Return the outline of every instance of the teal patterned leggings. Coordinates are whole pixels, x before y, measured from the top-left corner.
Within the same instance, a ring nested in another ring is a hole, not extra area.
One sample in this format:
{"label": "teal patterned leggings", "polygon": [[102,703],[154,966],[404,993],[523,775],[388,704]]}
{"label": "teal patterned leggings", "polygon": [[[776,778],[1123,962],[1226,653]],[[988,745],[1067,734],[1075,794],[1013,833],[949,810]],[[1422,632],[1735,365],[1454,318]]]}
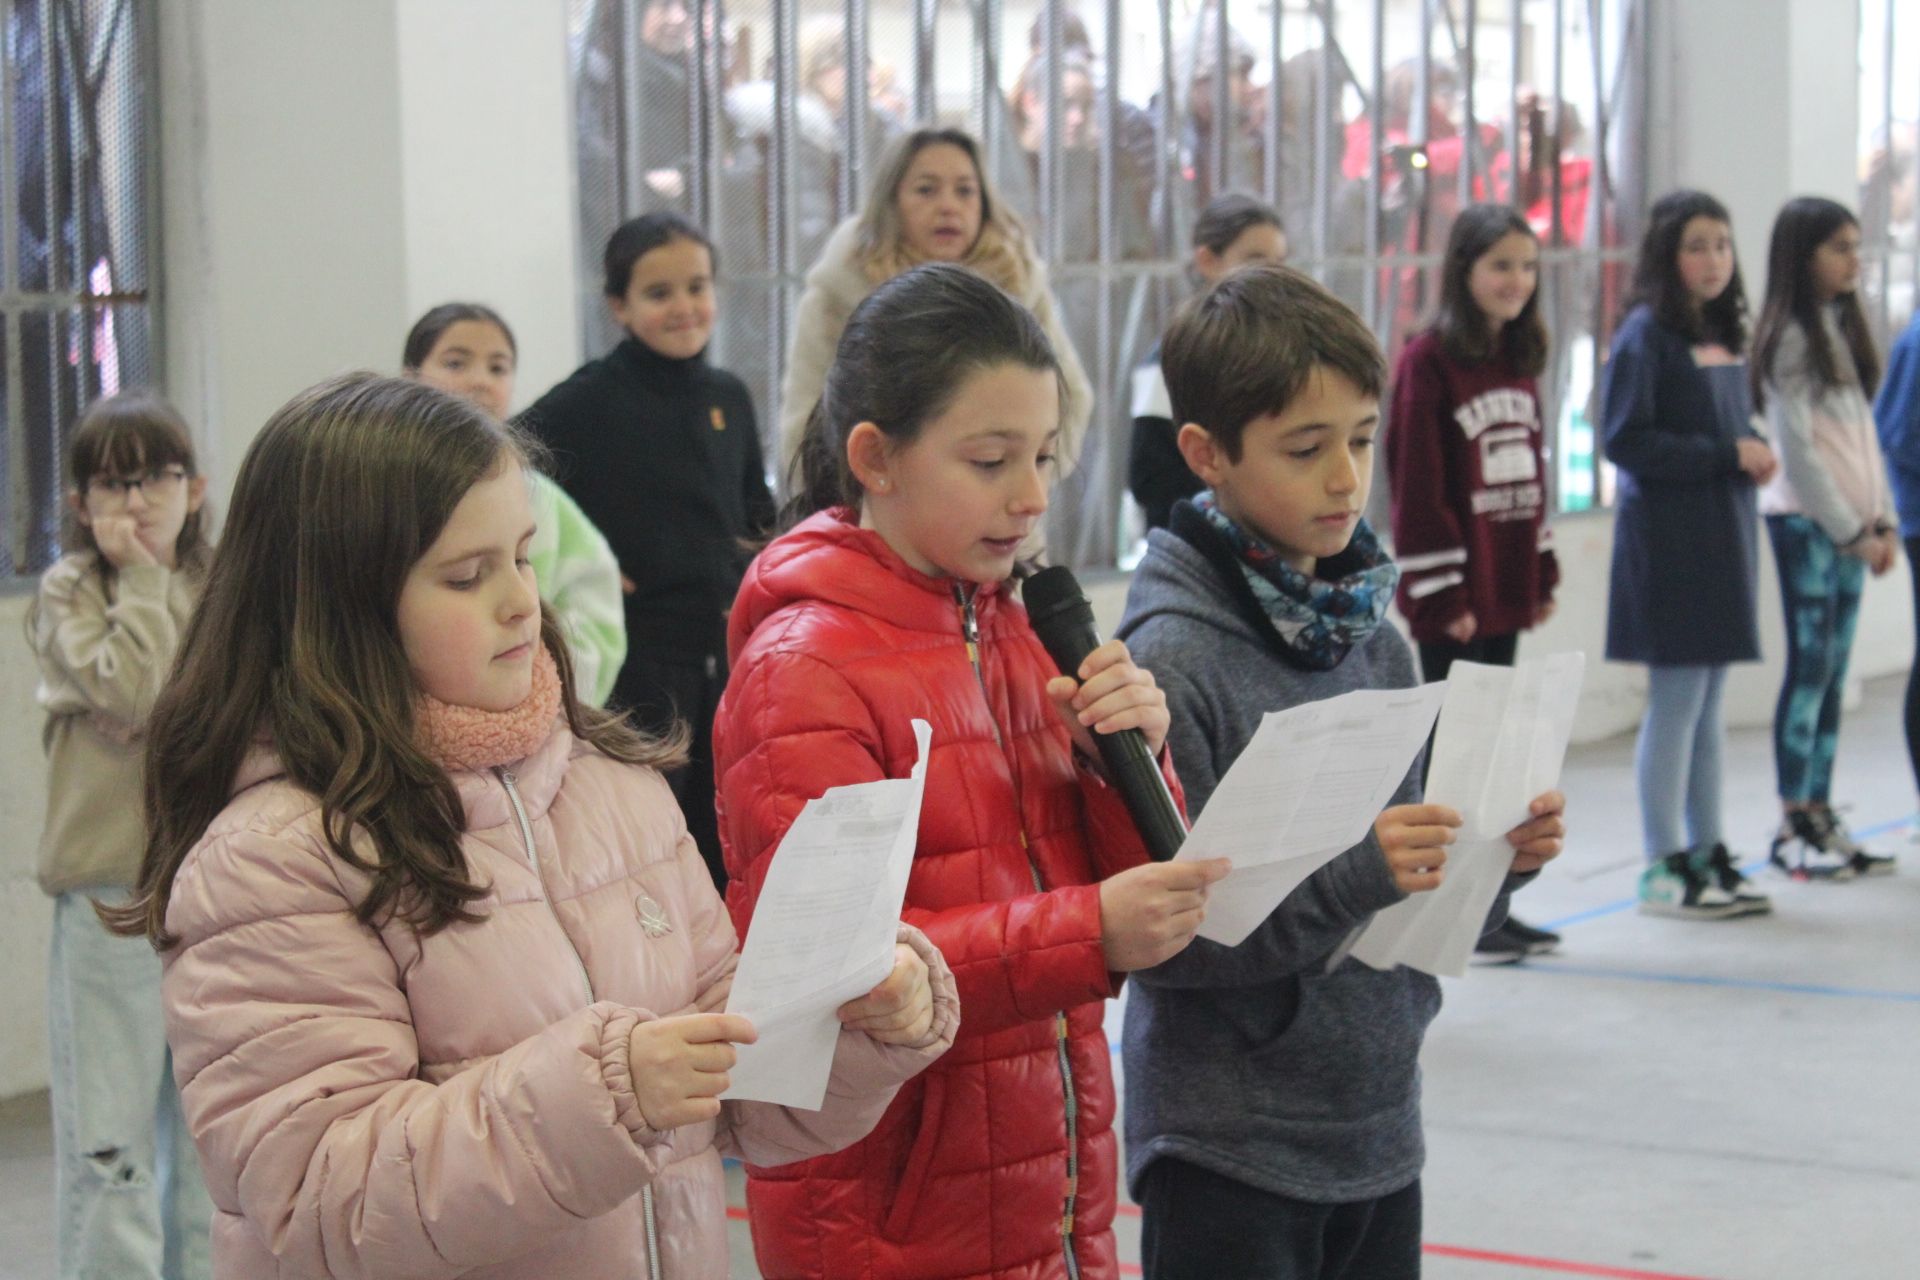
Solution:
{"label": "teal patterned leggings", "polygon": [[1842,693],[1854,636],[1866,566],[1863,560],[1845,553],[1811,520],[1801,515],[1771,515],[1766,521],[1780,579],[1787,643],[1785,676],[1776,709],[1774,736],[1778,793],[1783,802],[1828,803],[1840,721]]}

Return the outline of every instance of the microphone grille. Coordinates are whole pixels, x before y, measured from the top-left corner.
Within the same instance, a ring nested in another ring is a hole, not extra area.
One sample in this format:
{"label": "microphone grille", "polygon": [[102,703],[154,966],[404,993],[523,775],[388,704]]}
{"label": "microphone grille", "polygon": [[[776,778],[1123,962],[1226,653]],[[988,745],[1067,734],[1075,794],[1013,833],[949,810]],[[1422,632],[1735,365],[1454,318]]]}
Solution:
{"label": "microphone grille", "polygon": [[1049,616],[1065,608],[1088,607],[1088,603],[1080,586],[1071,571],[1063,566],[1052,566],[1038,571],[1027,578],[1022,585],[1022,594],[1029,616],[1036,621]]}

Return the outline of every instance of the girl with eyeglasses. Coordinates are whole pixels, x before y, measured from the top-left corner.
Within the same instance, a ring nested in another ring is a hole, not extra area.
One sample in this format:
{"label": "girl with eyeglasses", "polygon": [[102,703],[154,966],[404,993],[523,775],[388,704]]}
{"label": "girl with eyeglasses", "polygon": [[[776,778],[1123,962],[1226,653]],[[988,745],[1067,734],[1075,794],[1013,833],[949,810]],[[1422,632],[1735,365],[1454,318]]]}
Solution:
{"label": "girl with eyeglasses", "polygon": [[48,757],[48,807],[38,851],[37,880],[55,902],[49,977],[50,1078],[55,1141],[57,1243],[61,1275],[161,1275],[206,1276],[211,1210],[192,1143],[181,1120],[161,1011],[159,959],[145,941],[112,936],[95,913],[94,901],[123,904],[135,882],[145,841],[141,764],[146,722],[202,589],[210,549],[202,529],[206,479],[198,475],[187,427],[169,404],[132,392],[99,401],[85,414],[68,450],[71,551],[45,572],[28,623],[41,674],[36,697],[47,716],[42,741]]}

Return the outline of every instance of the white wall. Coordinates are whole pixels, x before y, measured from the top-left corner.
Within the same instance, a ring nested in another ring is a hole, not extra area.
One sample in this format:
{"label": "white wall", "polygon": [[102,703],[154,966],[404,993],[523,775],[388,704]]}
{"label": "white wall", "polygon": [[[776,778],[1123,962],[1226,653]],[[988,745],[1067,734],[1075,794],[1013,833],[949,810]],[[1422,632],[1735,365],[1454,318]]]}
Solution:
{"label": "white wall", "polygon": [[405,0],[399,6],[399,39],[403,70],[399,85],[405,253],[405,318],[387,339],[382,368],[398,360],[400,340],[411,320],[438,303],[458,298],[493,305],[515,330],[521,352],[516,407],[529,402],[576,368],[581,358],[576,306],[575,157],[567,52],[566,5],[547,0]]}

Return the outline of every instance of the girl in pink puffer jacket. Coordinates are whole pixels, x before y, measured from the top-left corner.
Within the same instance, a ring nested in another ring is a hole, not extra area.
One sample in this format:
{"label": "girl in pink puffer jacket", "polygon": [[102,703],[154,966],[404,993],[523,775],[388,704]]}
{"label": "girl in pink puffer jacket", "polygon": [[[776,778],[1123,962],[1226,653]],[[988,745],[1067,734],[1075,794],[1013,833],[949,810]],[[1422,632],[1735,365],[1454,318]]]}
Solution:
{"label": "girl in pink puffer jacket", "polygon": [[901,1085],[951,1045],[959,1014],[953,981],[936,949],[903,925],[894,973],[869,995],[847,1004],[826,1105],[819,1113],[718,1099],[749,1023],[723,1009],[736,960],[736,935],[658,770],[679,759],[680,742],[649,739],[576,701],[566,650],[524,559],[533,526],[520,446],[482,411],[419,384],[352,374],[306,391],[269,420],[241,467],[226,532],[175,673],[150,720],[146,784],[150,838],[135,899],[110,922],[149,936],[164,955],[163,1003],[182,1101],[213,1199],[215,1277],[568,1277],[572,1280],[721,1277],[728,1273],[722,1153],[775,1165],[837,1150],[868,1133]]}

